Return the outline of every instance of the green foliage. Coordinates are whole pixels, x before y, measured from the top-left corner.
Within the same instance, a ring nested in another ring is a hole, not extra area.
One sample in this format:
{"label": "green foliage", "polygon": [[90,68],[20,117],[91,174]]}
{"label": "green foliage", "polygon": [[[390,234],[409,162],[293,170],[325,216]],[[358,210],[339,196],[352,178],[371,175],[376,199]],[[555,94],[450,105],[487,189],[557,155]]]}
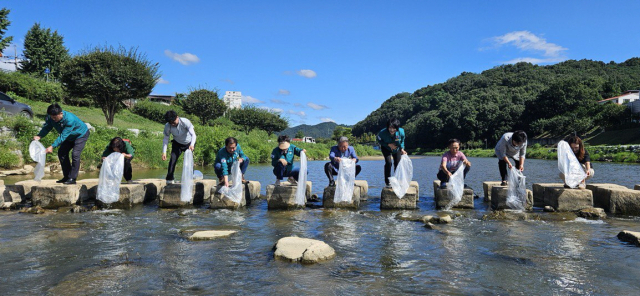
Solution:
{"label": "green foliage", "polygon": [[196,124],[200,122],[200,119],[196,116],[187,114],[178,106],[174,105],[170,106],[145,100],[140,100],[136,104],[132,110],[133,113],[154,121],[162,124],[166,123],[164,115],[168,111],[173,110],[177,113],[179,117],[184,117],[188,119],[193,123]]}
{"label": "green foliage", "polygon": [[218,94],[214,91],[202,88],[194,89],[188,94],[186,99],[180,100],[184,110],[188,113],[199,117],[201,125],[205,125],[210,121],[212,121],[224,114],[226,107],[223,101],[219,99]]}
{"label": "green foliage", "polygon": [[127,99],[141,99],[146,97],[152,90],[160,76],[158,72],[158,64],[151,63],[144,54],[139,54],[136,49],[126,49],[122,47],[116,49],[112,47],[96,48],[74,57],[69,61],[63,64],[61,80],[66,89],[72,96],[80,98],[91,98],[96,106],[100,107],[104,114],[108,125],[113,125],[114,115],[124,107],[123,101]]}
{"label": "green foliage", "polygon": [[575,131],[582,134],[598,126],[608,126],[626,123],[631,119],[624,107],[599,105],[597,101],[612,95],[618,95],[620,90],[637,89],[640,79],[640,59],[634,58],[622,63],[605,63],[587,60],[571,60],[549,66],[538,66],[527,63],[500,66],[477,74],[466,72],[445,82],[416,90],[413,94],[401,93],[391,97],[377,109],[353,127],[353,134],[359,137],[367,133],[375,134],[382,129],[389,118],[395,117],[400,120],[406,133],[406,144],[408,148],[441,148],[448,139],[455,137],[466,143],[486,142],[490,146],[494,145],[503,133],[517,129],[524,129],[532,137],[544,133],[561,136]]}
{"label": "green foliage", "polygon": [[10,168],[15,167],[15,165],[19,163],[19,158],[17,154],[11,152],[11,151],[5,149],[1,149],[3,150],[0,150],[0,168]]}
{"label": "green foliage", "polygon": [[337,141],[339,138],[344,136],[345,137],[349,138],[351,141],[352,135],[352,129],[347,127],[341,126],[336,126],[336,128],[334,129],[332,137],[334,141]]}
{"label": "green foliage", "polygon": [[249,132],[255,129],[265,130],[269,136],[275,132],[284,130],[288,125],[287,119],[283,118],[279,113],[265,109],[262,109],[252,105],[246,105],[239,109],[232,109],[228,111],[230,120],[242,128],[245,132]]}
{"label": "green foliage", "polygon": [[25,59],[21,61],[19,71],[25,73],[29,73],[35,76],[42,77],[46,75],[44,72],[47,67],[50,71],[50,76],[56,78],[60,78],[60,65],[69,59],[68,49],[64,45],[63,36],[59,35],[57,31],[52,32],[50,28],[41,28],[38,22],[26,33],[24,44],[24,55]]}
{"label": "green foliage", "polygon": [[8,72],[0,71],[0,91],[7,93],[11,92],[30,100],[39,101],[50,103],[55,102],[60,102],[65,98],[66,94],[60,84],[55,82],[47,82],[41,79],[30,76],[30,75],[17,72]]}
{"label": "green foliage", "polygon": [[295,135],[294,137],[297,138],[303,138],[305,136],[303,131],[302,130],[298,130]]}
{"label": "green foliage", "polygon": [[1,8],[3,9],[0,9],[0,53],[2,53],[5,48],[12,42],[13,38],[14,37],[10,36],[4,37],[5,33],[6,35],[7,28],[11,23],[8,18],[8,13],[9,15],[10,10],[5,8]]}
{"label": "green foliage", "polygon": [[276,134],[281,135],[288,135],[292,137],[294,135],[300,130],[302,131],[305,136],[313,137],[316,138],[316,142],[320,138],[332,138],[334,129],[339,125],[333,122],[324,122],[319,124],[313,125],[308,125],[304,124],[293,127],[286,128]]}

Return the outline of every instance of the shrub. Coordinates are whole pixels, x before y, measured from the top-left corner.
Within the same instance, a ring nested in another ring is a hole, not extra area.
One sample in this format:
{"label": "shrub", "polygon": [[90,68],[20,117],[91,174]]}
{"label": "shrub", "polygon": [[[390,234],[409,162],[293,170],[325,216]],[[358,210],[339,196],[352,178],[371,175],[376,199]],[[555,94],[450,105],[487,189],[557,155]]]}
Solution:
{"label": "shrub", "polygon": [[164,124],[166,123],[164,116],[167,111],[172,110],[178,113],[178,117],[184,117],[190,120],[194,124],[200,123],[200,119],[196,116],[188,114],[182,110],[179,106],[175,105],[169,106],[158,103],[151,102],[147,100],[138,101],[132,110],[132,112],[136,114],[157,122]]}
{"label": "shrub", "polygon": [[8,72],[0,71],[0,91],[7,93],[8,91],[31,100],[47,102],[60,102],[66,97],[66,93],[58,82],[47,82],[39,78],[36,78],[29,75],[17,72]]}

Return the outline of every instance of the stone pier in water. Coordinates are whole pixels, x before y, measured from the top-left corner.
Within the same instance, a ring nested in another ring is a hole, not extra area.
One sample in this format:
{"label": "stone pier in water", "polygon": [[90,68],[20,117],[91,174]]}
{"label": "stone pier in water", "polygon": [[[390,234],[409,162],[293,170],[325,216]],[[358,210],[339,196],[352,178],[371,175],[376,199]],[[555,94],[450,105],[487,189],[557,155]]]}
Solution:
{"label": "stone pier in water", "polygon": [[564,212],[575,211],[593,207],[593,195],[591,190],[583,189],[574,189],[564,188],[564,184],[535,183],[537,184],[533,184],[534,205],[539,204],[541,199],[543,202],[543,206],[550,206],[556,211]]}
{"label": "stone pier in water", "polygon": [[[491,201],[491,208],[494,210],[500,210],[511,209],[507,204],[508,190],[508,186],[492,186]],[[533,192],[527,189],[526,191],[527,195],[526,199],[525,208],[526,211],[533,211]]]}
{"label": "stone pier in water", "polygon": [[[304,208],[305,205],[299,205],[295,203],[297,189],[300,184],[296,185],[292,185],[288,182],[282,182],[280,186],[270,185],[267,186],[267,197],[268,209],[293,209]],[[310,197],[311,185],[312,187],[311,181],[307,181],[306,188],[306,200]]]}
{"label": "stone pier in water", "polygon": [[[449,191],[448,189],[441,189],[440,186],[441,182],[438,180],[433,180],[434,191],[435,190],[434,198],[437,209],[442,209],[446,207],[451,200],[448,195]],[[474,209],[474,191],[470,188],[465,188],[463,191],[463,195],[460,201],[457,205],[453,206],[453,208],[468,209]]]}
{"label": "stone pier in water", "polygon": [[259,199],[260,197],[261,184],[257,181],[249,181],[242,186],[243,190],[242,196],[243,196],[239,203],[232,201],[230,198],[219,192],[220,186],[213,187],[211,190],[210,208],[215,209],[237,209],[245,206],[251,203],[252,200]]}
{"label": "stone pier in water", "polygon": [[344,201],[336,203],[334,200],[337,186],[329,186],[324,189],[323,198],[323,208],[358,208],[360,203],[361,197],[361,187],[355,185],[351,199],[348,201]]}
{"label": "stone pier in water", "polygon": [[417,203],[419,199],[419,185],[417,181],[411,181],[410,186],[407,191],[405,195],[401,198],[397,196],[391,187],[384,187],[381,193],[380,209],[418,209]]}

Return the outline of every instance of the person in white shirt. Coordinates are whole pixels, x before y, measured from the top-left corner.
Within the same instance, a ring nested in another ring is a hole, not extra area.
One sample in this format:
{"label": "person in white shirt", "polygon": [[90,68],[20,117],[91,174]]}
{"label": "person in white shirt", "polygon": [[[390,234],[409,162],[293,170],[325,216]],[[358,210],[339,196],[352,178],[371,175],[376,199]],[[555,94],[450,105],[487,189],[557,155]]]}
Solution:
{"label": "person in white shirt", "polygon": [[181,154],[188,149],[193,152],[196,140],[196,136],[193,124],[188,119],[179,117],[175,111],[171,110],[166,112],[165,117],[166,122],[164,130],[164,134],[162,156],[162,160],[167,161],[166,153],[170,135],[173,135],[171,154],[168,170],[166,177],[167,183],[170,184],[174,183],[174,172],[177,161]]}

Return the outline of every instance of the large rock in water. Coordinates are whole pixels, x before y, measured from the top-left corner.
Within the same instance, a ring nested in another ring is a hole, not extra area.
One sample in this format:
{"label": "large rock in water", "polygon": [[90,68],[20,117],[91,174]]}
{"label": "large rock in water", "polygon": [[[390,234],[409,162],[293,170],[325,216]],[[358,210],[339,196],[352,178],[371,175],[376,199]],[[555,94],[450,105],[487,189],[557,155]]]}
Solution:
{"label": "large rock in water", "polygon": [[283,185],[279,186],[275,186],[271,195],[267,199],[268,209],[289,209],[302,208],[306,205],[298,205],[295,201],[298,185]]}
{"label": "large rock in water", "polygon": [[417,204],[418,198],[417,190],[415,186],[410,186],[407,190],[406,194],[400,199],[395,193],[392,188],[388,187],[383,188],[381,195],[380,209],[416,209],[418,208]]}
{"label": "large rock in water", "polygon": [[29,201],[33,198],[31,192],[34,186],[45,185],[53,185],[57,184],[55,179],[44,179],[40,181],[30,180],[26,180],[17,182],[13,185],[6,185],[10,190],[20,194],[24,201]]}
{"label": "large rock in water", "polygon": [[640,190],[640,184],[636,184],[634,187],[634,190]]}
{"label": "large rock in water", "polygon": [[360,187],[360,200],[362,201],[366,201],[368,198],[368,188],[369,190],[368,182],[365,180],[355,180],[355,185],[356,187]]}
{"label": "large rock in water", "polygon": [[77,184],[80,185],[80,190],[79,197],[82,202],[89,201],[95,201],[97,197],[97,192],[99,181],[99,179],[95,178],[91,179],[85,179],[77,181]]}
{"label": "large rock in water", "polygon": [[609,211],[610,207],[610,189],[628,189],[625,187],[620,185],[608,183],[591,183],[586,185],[586,189],[591,190],[593,195],[593,201],[595,207],[599,207]]}
{"label": "large rock in water", "polygon": [[610,205],[609,209],[610,213],[614,214],[623,215],[629,215],[640,216],[640,190],[622,189],[610,189]]}
{"label": "large rock in water", "polygon": [[181,201],[181,184],[169,184],[164,187],[160,193],[159,198],[159,202],[158,204],[160,208],[170,208],[190,206],[193,205],[193,195],[195,195],[195,186],[193,186],[192,191],[191,199],[185,202]]}
{"label": "large rock in water", "polygon": [[143,203],[145,199],[145,186],[142,184],[120,184],[120,193],[118,201],[110,204],[103,204],[100,200],[96,200],[96,205],[101,208],[122,209],[131,209],[134,205]]}
{"label": "large rock in water", "polygon": [[217,180],[209,179],[203,179],[199,180],[194,180],[194,198],[193,203],[196,205],[202,205],[205,201],[209,201],[211,197],[212,188],[215,188],[217,184]]}
{"label": "large rock in water", "polygon": [[[306,195],[307,200],[311,199],[312,186],[312,182],[310,181],[306,181],[307,185],[305,193]],[[268,184],[266,188],[266,198],[269,199],[274,191],[274,190],[276,186],[273,184]],[[284,182],[281,182],[281,186],[292,186],[291,182],[286,181],[282,181]]]}
{"label": "large rock in water", "polygon": [[533,195],[534,201],[534,207],[543,207],[548,204],[546,204],[544,199],[545,191],[548,188],[563,188],[563,184],[561,183],[534,183],[532,186]]}
{"label": "large rock in water", "polygon": [[5,185],[0,185],[0,207],[4,209],[13,209],[17,207],[22,201],[22,196],[18,193],[7,189]]}
{"label": "large rock in water", "polygon": [[249,204],[251,200],[259,199],[261,195],[261,183],[257,181],[247,181],[247,182],[244,187],[245,193],[245,197],[247,201],[248,205]]}
{"label": "large rock in water", "polygon": [[576,211],[587,208],[593,207],[593,200],[592,191],[584,189],[573,189],[552,187],[544,188],[544,197],[545,205],[548,205],[552,207],[557,211]]}
{"label": "large rock in water", "polygon": [[[507,204],[508,190],[508,186],[493,186],[491,196],[491,206],[493,210],[500,210],[511,209]],[[525,208],[526,211],[533,211],[533,192],[527,189],[526,192],[527,194]]]}
{"label": "large rock in water", "polygon": [[622,241],[623,241],[631,243],[638,247],[640,247],[640,232],[636,232],[628,231],[625,230],[621,232],[616,236]]}
{"label": "large rock in water", "polygon": [[189,238],[189,240],[209,240],[217,238],[226,237],[231,235],[237,232],[238,231],[226,230],[209,230],[205,231],[198,231],[192,234]]}
{"label": "large rock in water", "polygon": [[[465,188],[463,191],[463,195],[459,203],[452,208],[456,208],[473,209],[474,207],[474,197],[473,199],[474,194],[473,190],[469,188]],[[435,200],[436,208],[439,209],[445,208],[451,200],[448,195],[449,189],[441,189],[436,189]]]}
{"label": "large rock in water", "polygon": [[134,183],[143,184],[145,191],[145,197],[144,202],[146,203],[154,201],[159,198],[159,194],[166,185],[166,179],[140,179],[135,181]]}
{"label": "large rock in water", "polygon": [[335,256],[335,250],[330,246],[322,241],[304,238],[294,237],[286,237],[279,240],[274,247],[275,252],[274,253],[275,258],[287,260],[292,262],[313,263],[334,258]]}
{"label": "large rock in water", "polygon": [[61,207],[66,207],[75,205],[78,202],[81,185],[67,185],[57,184],[55,185],[46,185],[34,186],[32,189],[32,202],[34,206],[39,206],[46,209],[55,209]]}
{"label": "large rock in water", "polygon": [[334,201],[335,197],[335,193],[338,186],[329,186],[324,189],[323,198],[323,208],[358,208],[360,203],[361,195],[361,187],[355,185],[353,192],[351,199],[352,200],[339,202],[337,203]]}
{"label": "large rock in water", "polygon": [[500,186],[501,182],[502,181],[485,181],[487,182],[483,182],[484,200],[486,202],[490,202],[492,198],[492,188],[495,186]]}
{"label": "large rock in water", "polygon": [[419,196],[420,191],[419,184],[417,181],[411,181],[410,183],[410,187],[414,187],[415,189],[415,193],[417,198],[419,198],[420,194]]}
{"label": "large rock in water", "polygon": [[247,191],[246,193],[247,186],[242,186],[243,191],[240,200],[240,202],[236,202],[232,201],[229,197],[219,192],[221,186],[217,186],[211,189],[210,208],[215,209],[237,209],[246,206],[247,201],[246,197]]}

